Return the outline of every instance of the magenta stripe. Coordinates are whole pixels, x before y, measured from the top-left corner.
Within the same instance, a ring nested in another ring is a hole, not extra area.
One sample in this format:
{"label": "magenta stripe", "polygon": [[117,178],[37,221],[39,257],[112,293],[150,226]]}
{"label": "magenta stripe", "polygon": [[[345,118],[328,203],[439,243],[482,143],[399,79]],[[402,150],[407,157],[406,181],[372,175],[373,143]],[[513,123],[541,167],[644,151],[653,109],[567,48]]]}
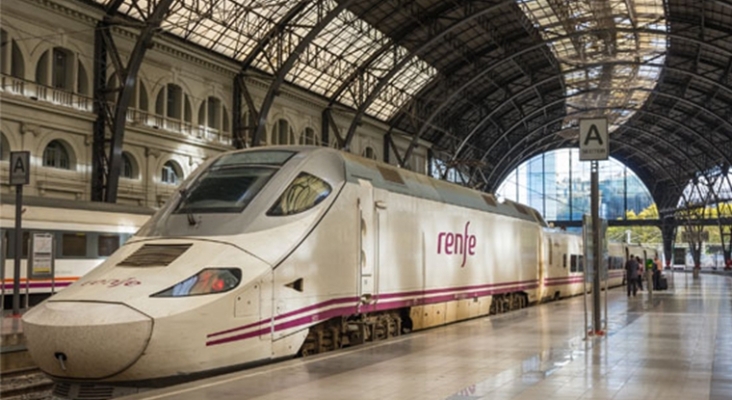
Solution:
{"label": "magenta stripe", "polygon": [[[277,324],[273,327],[275,332],[291,329],[336,317],[349,315],[360,312],[369,312],[386,310],[411,306],[419,304],[430,304],[456,300],[456,294],[446,294],[441,296],[435,296],[419,299],[408,299],[386,302],[378,302],[375,304],[369,304],[358,307],[354,306],[340,307],[304,316],[285,322]],[[526,285],[489,289],[471,292],[465,294],[467,298],[478,297],[510,292],[518,290],[536,289],[539,285],[535,283]],[[261,329],[225,338],[213,340],[206,342],[206,346],[209,346],[243,340],[261,335],[266,333],[271,329],[267,328]],[[335,299],[321,304],[325,305],[327,303],[336,304],[345,299]],[[251,327],[271,321],[268,319],[249,325]],[[242,330],[245,328],[234,328],[237,330]],[[207,336],[212,338],[213,334]],[[313,305],[307,308],[312,309]]]}
{"label": "magenta stripe", "polygon": [[[328,300],[324,302],[315,304],[280,315],[274,318],[276,320],[283,319],[295,315],[318,309],[332,305],[350,302],[354,302],[358,301],[358,297],[347,297],[343,298],[339,298]],[[243,326],[231,328],[223,331],[212,333],[207,335],[208,338],[214,337],[237,331],[243,330],[266,323],[270,322],[270,318]]]}
{"label": "magenta stripe", "polygon": [[[493,284],[477,285],[452,288],[435,289],[396,293],[383,294],[374,296],[376,300],[395,298],[399,297],[422,296],[475,289],[481,289],[495,287],[538,282],[538,280],[534,279],[532,280],[518,281]],[[332,305],[358,301],[359,297],[347,297],[343,298],[338,298],[315,304],[283,314],[275,317],[275,320],[279,320]],[[214,337],[234,332],[248,329],[271,321],[268,319],[241,326],[232,328],[222,331],[212,333],[207,335],[207,338]]]}
{"label": "magenta stripe", "polygon": [[489,288],[501,286],[516,285],[520,284],[537,283],[539,279],[530,279],[532,280],[517,281],[500,283],[476,285],[451,288],[434,289],[413,291],[409,292],[404,292],[383,294],[375,296],[379,299],[385,299],[399,297],[416,296],[420,296],[443,293],[450,292],[460,291]]}

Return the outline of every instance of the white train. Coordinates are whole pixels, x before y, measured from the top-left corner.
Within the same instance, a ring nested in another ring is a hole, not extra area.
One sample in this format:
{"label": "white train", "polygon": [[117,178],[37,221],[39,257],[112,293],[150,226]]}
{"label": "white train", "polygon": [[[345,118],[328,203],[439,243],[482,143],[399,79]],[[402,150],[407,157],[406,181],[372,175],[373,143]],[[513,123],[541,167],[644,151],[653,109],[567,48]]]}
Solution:
{"label": "white train", "polygon": [[[23,200],[22,213],[22,248],[20,281],[22,294],[26,294],[26,289],[35,298],[49,295],[52,290],[57,291],[66,287],[94,268],[115,251],[145,223],[152,214],[153,210],[141,207],[124,206],[112,204],[84,202],[26,196]],[[0,205],[0,237],[3,243],[4,273],[0,282],[0,291],[4,291],[6,308],[13,291],[13,273],[15,250],[15,209],[14,196],[4,196]],[[56,246],[55,253],[55,278],[27,280],[27,261],[30,235],[33,231],[53,234]]]}
{"label": "white train", "polygon": [[[498,203],[493,196],[331,149],[310,147],[274,147],[231,152],[210,160],[187,179],[173,198],[132,238],[101,265],[67,289],[28,312],[23,319],[29,350],[40,368],[60,383],[55,394],[73,397],[95,394],[101,397],[128,393],[124,386],[155,386],[176,377],[185,379],[299,354],[310,354],[393,336],[414,330],[522,307],[540,300],[579,294],[582,289],[582,253],[578,236],[549,229],[535,210],[509,201]],[[622,273],[613,275],[613,285],[622,283]]]}

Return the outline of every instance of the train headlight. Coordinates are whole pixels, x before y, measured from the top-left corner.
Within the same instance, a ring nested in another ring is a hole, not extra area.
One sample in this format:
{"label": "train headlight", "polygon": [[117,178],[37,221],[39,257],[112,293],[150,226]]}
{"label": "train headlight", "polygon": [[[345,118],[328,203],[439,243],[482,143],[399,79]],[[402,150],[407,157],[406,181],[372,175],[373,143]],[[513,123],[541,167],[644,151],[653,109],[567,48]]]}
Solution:
{"label": "train headlight", "polygon": [[151,297],[179,297],[222,293],[230,290],[236,287],[239,283],[241,279],[241,270],[233,268],[206,268],[195,275],[188,278],[167,289],[152,295]]}

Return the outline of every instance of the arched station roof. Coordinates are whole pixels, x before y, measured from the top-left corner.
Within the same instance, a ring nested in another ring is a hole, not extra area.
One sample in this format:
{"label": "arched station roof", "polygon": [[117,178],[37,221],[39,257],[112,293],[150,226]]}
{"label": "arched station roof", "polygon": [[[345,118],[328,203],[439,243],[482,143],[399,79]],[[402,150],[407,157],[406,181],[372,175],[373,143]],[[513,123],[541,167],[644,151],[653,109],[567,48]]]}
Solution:
{"label": "arched station roof", "polygon": [[[106,9],[110,23],[133,25],[149,21],[166,7],[160,30],[240,62],[243,74],[253,70],[271,76],[270,90],[259,110],[260,126],[279,87],[286,81],[327,97],[332,107],[352,113],[354,120],[344,136],[346,149],[363,115],[373,116],[412,136],[412,146],[422,139],[432,142],[434,154],[472,179],[471,185],[493,190],[517,165],[542,152],[577,145],[577,117],[608,115],[611,126],[611,155],[630,167],[646,184],[661,209],[675,206],[689,180],[706,171],[728,169],[732,155],[732,81],[732,0],[610,0],[603,2],[588,0],[305,0],[88,0]],[[413,146],[398,157],[401,163],[408,163]]]}

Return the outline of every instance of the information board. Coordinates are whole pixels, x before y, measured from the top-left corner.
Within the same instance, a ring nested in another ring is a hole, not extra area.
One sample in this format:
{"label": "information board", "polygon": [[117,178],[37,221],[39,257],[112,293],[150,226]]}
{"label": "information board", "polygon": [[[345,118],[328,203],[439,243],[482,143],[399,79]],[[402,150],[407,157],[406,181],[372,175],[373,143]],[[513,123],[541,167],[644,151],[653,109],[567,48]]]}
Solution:
{"label": "information board", "polygon": [[31,279],[39,279],[52,277],[54,273],[54,255],[53,253],[54,245],[53,241],[54,237],[52,233],[33,233],[31,247],[32,249],[29,261],[29,275]]}

